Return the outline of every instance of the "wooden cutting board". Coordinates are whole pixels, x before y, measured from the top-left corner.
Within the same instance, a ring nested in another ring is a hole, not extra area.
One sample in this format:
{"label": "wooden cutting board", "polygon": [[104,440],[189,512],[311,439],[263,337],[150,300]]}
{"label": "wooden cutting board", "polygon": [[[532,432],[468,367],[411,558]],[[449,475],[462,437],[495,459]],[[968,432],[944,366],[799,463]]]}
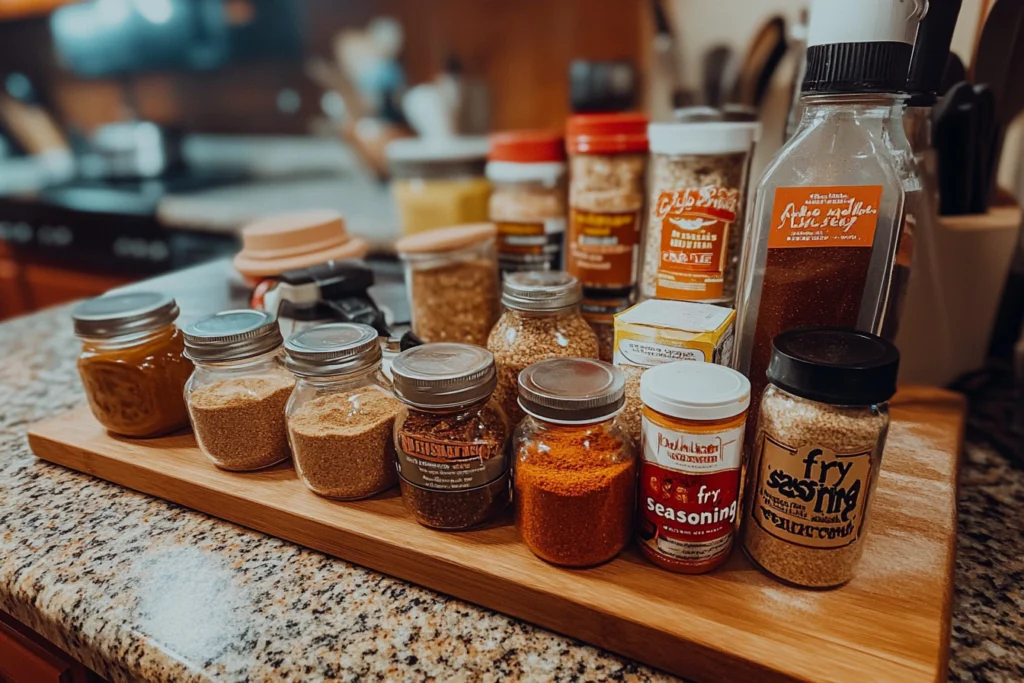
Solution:
{"label": "wooden cutting board", "polygon": [[694,680],[710,681],[934,681],[946,678],[956,531],[956,483],[965,404],[959,395],[935,389],[903,389],[892,405],[893,420],[869,526],[866,551],[855,580],[832,592],[789,588],[759,573],[738,550],[724,567],[706,576],[682,576],[656,569],[631,550],[604,566],[586,570],[563,570],[544,563],[524,548],[508,520],[473,532],[445,533],[422,528],[408,516],[396,491],[355,504],[331,502],[309,493],[288,466],[245,475],[218,470],[202,456],[190,434],[143,441],[113,438],[97,424],[85,406],[34,426],[29,433],[30,446],[42,458],[246,526],[534,623]]}

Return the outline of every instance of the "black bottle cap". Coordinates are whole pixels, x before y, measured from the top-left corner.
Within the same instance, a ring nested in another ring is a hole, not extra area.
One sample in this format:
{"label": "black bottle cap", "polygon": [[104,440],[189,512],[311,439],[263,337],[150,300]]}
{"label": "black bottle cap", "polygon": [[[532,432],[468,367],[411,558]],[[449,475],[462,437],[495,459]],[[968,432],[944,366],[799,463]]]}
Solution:
{"label": "black bottle cap", "polygon": [[793,394],[808,399],[835,405],[869,405],[888,401],[895,392],[899,361],[899,353],[895,346],[875,335],[843,328],[827,327],[809,327],[790,330],[777,335],[773,341],[773,353],[767,372],[768,381]]}
{"label": "black bottle cap", "polygon": [[807,53],[807,67],[801,91],[806,94],[870,93],[895,93],[905,90],[913,46],[900,42],[859,42],[809,46]]}

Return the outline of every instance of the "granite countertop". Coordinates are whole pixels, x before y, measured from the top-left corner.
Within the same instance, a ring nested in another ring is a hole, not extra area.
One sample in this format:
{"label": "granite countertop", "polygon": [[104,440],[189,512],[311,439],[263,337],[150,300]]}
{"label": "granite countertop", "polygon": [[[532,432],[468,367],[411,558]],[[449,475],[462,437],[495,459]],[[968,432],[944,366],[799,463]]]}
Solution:
{"label": "granite countertop", "polygon": [[[83,399],[74,364],[77,348],[63,307],[0,324],[0,480],[0,607],[111,681],[226,681],[399,679],[414,680],[673,680],[667,675],[547,631],[285,542],[37,460],[28,449],[25,434],[28,424],[70,408]],[[959,530],[950,678],[971,681],[1024,680],[1024,473],[984,446],[968,444],[961,479]],[[195,315],[231,299],[217,264],[188,273],[166,276],[159,286],[177,295],[184,310]]]}

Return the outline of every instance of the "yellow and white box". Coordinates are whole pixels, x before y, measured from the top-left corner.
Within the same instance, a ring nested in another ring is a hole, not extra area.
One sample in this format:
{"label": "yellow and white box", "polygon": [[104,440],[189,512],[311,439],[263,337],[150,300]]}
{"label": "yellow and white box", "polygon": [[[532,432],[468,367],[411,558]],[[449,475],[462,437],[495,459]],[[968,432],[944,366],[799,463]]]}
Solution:
{"label": "yellow and white box", "polygon": [[735,310],[710,304],[652,299],[638,304],[615,316],[614,364],[618,366],[650,367],[679,360],[705,361],[730,366],[733,351]]}

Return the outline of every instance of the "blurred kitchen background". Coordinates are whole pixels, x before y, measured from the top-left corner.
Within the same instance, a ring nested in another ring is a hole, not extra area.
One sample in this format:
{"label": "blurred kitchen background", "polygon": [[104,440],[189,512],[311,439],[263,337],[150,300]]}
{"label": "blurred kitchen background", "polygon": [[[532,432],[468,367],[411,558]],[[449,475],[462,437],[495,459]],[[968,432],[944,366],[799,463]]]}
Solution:
{"label": "blurred kitchen background", "polygon": [[[481,164],[487,147],[474,137],[506,129],[561,128],[571,111],[643,109],[655,120],[669,120],[676,105],[738,104],[741,115],[758,115],[765,127],[752,172],[753,181],[782,141],[803,50],[805,2],[798,0],[181,0],[0,0],[0,319],[103,292],[111,287],[235,252],[239,227],[263,215],[310,208],[333,208],[344,214],[349,232],[366,238],[374,252],[385,253],[399,231],[400,216],[386,180],[396,165],[453,164],[461,169]],[[952,47],[969,65],[986,0],[965,0]],[[382,152],[387,141],[415,133],[430,139],[456,134],[467,138],[456,152],[416,144],[391,161]],[[1005,187],[1016,188],[1016,153],[1004,158]]]}

